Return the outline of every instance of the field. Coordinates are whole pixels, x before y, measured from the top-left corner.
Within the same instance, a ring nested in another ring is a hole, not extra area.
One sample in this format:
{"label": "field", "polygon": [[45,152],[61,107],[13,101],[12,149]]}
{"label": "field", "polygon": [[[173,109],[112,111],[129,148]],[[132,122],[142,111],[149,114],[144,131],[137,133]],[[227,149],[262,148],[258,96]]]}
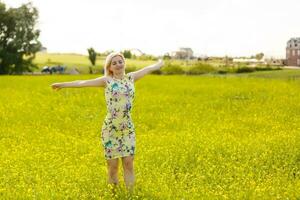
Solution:
{"label": "field", "polygon": [[[188,75],[213,74],[221,74],[244,73],[258,71],[264,71],[279,70],[283,69],[283,66],[279,66],[268,64],[259,64],[255,65],[250,63],[236,63],[231,61],[227,61],[223,58],[217,58],[211,57],[209,60],[203,61],[196,59],[187,60],[177,59],[164,59],[165,67],[161,70],[153,72],[153,74],[175,75],[180,75],[184,74]],[[76,54],[45,53],[36,53],[36,57],[33,62],[38,68],[33,69],[34,74],[40,74],[43,67],[47,66],[51,67],[60,65],[66,67],[64,73],[65,74],[69,74],[76,69],[81,74],[90,74],[90,66],[94,74],[103,73],[103,66],[105,62],[105,55],[97,56],[97,57],[95,66],[91,66],[88,56],[84,55]],[[147,56],[137,57],[130,59],[126,58],[126,67],[128,71],[134,71],[157,62],[158,57],[151,56]],[[32,74],[31,72],[28,74]]]}
{"label": "field", "polygon": [[[135,158],[136,186],[132,199],[294,199],[300,199],[300,120],[299,116],[300,112],[300,71],[285,70],[273,72],[257,72],[248,74],[236,75],[171,76],[149,75],[136,82],[136,95],[132,114],[136,129],[137,139],[137,150]],[[55,75],[51,76],[0,76],[0,83],[0,195],[0,199],[111,199],[110,189],[106,186],[106,165],[100,140],[101,128],[106,111],[103,88],[70,88],[59,91],[52,91],[49,85],[55,82],[94,78],[98,75],[90,75],[64,76]],[[114,199],[125,199],[126,193],[121,187]],[[120,175],[121,185],[125,183]]]}
{"label": "field", "polygon": [[[47,66],[54,66],[59,65],[66,66],[67,68],[67,72],[74,68],[77,68],[81,73],[85,73],[85,74],[89,73],[89,68],[87,67],[91,66],[91,64],[87,56],[82,55],[78,54],[70,54],[48,53],[37,53],[34,62],[38,67],[39,68],[34,70],[37,71],[41,71],[42,67]],[[127,66],[137,68],[137,69],[155,63],[155,61],[143,60],[138,60],[128,59],[126,60]],[[99,57],[98,55],[96,62],[96,66],[94,67],[94,71],[96,72],[100,72],[103,68],[103,66],[105,62],[105,57]]]}

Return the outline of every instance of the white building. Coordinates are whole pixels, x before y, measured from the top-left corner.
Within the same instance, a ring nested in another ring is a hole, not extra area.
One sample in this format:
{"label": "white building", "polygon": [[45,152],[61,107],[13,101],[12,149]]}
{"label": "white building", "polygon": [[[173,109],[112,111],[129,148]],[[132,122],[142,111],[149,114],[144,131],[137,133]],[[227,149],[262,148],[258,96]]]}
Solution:
{"label": "white building", "polygon": [[179,50],[171,52],[170,55],[172,58],[179,59],[192,59],[193,57],[193,52],[191,48],[180,48]]}

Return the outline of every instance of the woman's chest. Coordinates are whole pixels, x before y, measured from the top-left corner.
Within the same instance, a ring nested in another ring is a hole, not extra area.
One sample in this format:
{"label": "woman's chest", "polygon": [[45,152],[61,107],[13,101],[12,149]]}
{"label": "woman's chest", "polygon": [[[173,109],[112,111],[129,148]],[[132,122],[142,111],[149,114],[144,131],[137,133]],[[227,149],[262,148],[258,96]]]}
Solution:
{"label": "woman's chest", "polygon": [[135,91],[134,84],[130,82],[110,82],[105,89],[105,94],[108,96],[120,96],[131,97],[133,96]]}

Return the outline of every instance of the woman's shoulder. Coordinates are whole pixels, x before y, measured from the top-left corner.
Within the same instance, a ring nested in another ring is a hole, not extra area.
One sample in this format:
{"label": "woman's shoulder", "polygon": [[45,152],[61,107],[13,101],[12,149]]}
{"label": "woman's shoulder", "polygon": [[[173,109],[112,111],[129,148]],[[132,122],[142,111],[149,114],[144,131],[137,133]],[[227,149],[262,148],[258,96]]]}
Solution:
{"label": "woman's shoulder", "polygon": [[103,76],[106,78],[104,79],[105,81],[106,86],[110,84],[113,80],[112,77],[108,76]]}
{"label": "woman's shoulder", "polygon": [[126,75],[130,81],[133,81],[134,80],[133,73],[131,72],[127,73]]}

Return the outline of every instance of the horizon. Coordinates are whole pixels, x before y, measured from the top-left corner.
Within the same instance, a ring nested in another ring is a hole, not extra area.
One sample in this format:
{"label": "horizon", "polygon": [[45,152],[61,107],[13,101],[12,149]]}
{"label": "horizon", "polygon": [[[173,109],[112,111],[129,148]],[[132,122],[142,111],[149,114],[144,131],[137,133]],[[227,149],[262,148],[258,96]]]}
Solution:
{"label": "horizon", "polygon": [[43,46],[47,48],[47,53],[71,53],[87,55],[87,48],[93,47],[98,52],[109,50],[120,51],[126,49],[139,49],[144,53],[157,56],[177,50],[182,47],[192,48],[195,56],[205,55],[211,57],[247,57],[262,52],[268,57],[285,58],[285,50],[288,39],[300,36],[300,28],[297,24],[297,15],[300,2],[293,0],[288,0],[284,2],[274,2],[254,0],[225,0],[221,2],[214,0],[199,2],[195,0],[189,0],[184,2],[167,0],[163,1],[155,0],[151,2],[133,0],[126,2],[117,0],[113,1],[103,1],[99,2],[95,0],[84,1],[78,0],[72,2],[72,8],[67,1],[54,0],[50,2],[44,2],[40,0],[1,0],[8,7],[18,7],[22,4],[30,2],[38,9],[39,13],[37,28],[41,30],[40,40]]}

